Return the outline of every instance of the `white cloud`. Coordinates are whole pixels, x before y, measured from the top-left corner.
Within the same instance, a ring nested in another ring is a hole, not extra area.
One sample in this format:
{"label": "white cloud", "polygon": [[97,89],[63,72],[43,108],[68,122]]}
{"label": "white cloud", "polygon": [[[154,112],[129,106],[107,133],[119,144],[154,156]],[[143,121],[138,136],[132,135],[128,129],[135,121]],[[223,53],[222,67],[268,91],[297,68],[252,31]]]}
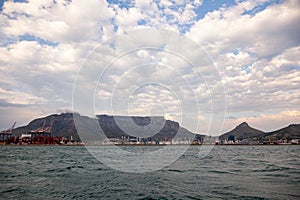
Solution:
{"label": "white cloud", "polygon": [[127,10],[126,8],[119,8],[118,10],[117,8],[117,13],[115,19],[116,17],[116,23],[121,25],[124,26],[135,26],[137,25],[139,20],[142,19],[143,16],[137,8],[131,8]]}
{"label": "white cloud", "polygon": [[2,88],[0,88],[0,100],[8,104],[25,105],[38,104],[43,103],[47,100],[43,99],[45,98],[34,96],[31,94],[23,92],[18,91],[14,91],[6,90]]}
{"label": "white cloud", "polygon": [[20,36],[27,34],[33,35],[43,39],[55,42],[80,41],[100,39],[103,32],[101,29],[103,25],[107,25],[109,23],[109,19],[113,17],[113,12],[111,8],[109,8],[106,1],[89,0],[82,4],[80,0],[76,0],[69,3],[62,1],[37,1],[30,1],[26,3],[5,2],[3,8],[3,13],[6,17],[6,22],[4,27],[2,27],[2,31],[6,34]]}
{"label": "white cloud", "polygon": [[225,85],[229,112],[248,110],[259,110],[262,112],[268,112],[269,110],[291,108],[295,108],[300,105],[299,96],[300,80],[299,61],[295,58],[299,57],[299,47],[291,47],[280,54],[274,57],[270,60],[265,59],[257,60],[249,60],[248,72],[247,73],[239,63],[232,62],[231,53],[229,54],[230,59],[228,59],[228,54],[224,55],[227,59],[221,59],[222,63],[225,67],[223,74],[223,82]]}
{"label": "white cloud", "polygon": [[[35,114],[54,112],[59,108],[68,108],[71,104],[73,82],[77,71],[85,59],[96,45],[100,44],[98,53],[89,57],[87,63],[94,67],[86,70],[78,79],[82,84],[82,96],[88,96],[89,86],[96,86],[99,75],[108,63],[126,50],[130,50],[134,47],[151,46],[160,46],[162,51],[142,49],[124,56],[112,64],[99,88],[96,98],[110,100],[112,88],[118,84],[120,95],[140,86],[143,81],[163,82],[172,91],[185,101],[185,115],[193,113],[195,99],[190,90],[195,92],[200,104],[201,114],[188,117],[192,120],[201,120],[200,132],[205,132],[209,129],[211,102],[217,103],[216,108],[222,108],[222,82],[225,85],[229,115],[235,116],[238,120],[227,121],[227,128],[234,126],[240,120],[248,120],[255,125],[272,129],[273,125],[267,125],[274,119],[284,119],[280,124],[299,121],[297,111],[287,111],[296,109],[300,104],[300,73],[299,68],[300,44],[299,37],[300,5],[298,0],[290,0],[279,3],[273,3],[260,12],[258,8],[268,1],[244,1],[230,7],[222,7],[206,14],[204,18],[197,21],[197,9],[201,11],[202,1],[149,1],[137,0],[126,7],[113,3],[109,3],[103,0],[73,1],[56,0],[56,4],[52,1],[29,0],[27,4],[10,1],[4,2],[3,10],[0,14],[0,72],[0,96],[3,112],[8,113],[11,108],[13,115],[17,112],[10,105],[22,105],[22,112],[27,113],[30,106]],[[164,111],[169,119],[179,119],[178,103],[170,93],[152,88],[141,92],[132,96],[137,102],[133,102],[132,113],[150,112],[148,105],[153,105],[154,110]],[[217,66],[223,81],[216,79],[218,73],[210,66],[211,62],[198,46],[189,44],[186,39],[175,40],[172,34],[157,34],[153,31],[132,33],[131,30],[154,27],[183,32],[188,31],[186,35],[202,45],[208,52]],[[188,58],[190,62],[199,64],[199,71],[177,55],[162,50],[169,49],[181,51],[181,56]],[[124,37],[119,37],[106,46],[101,42],[121,33],[125,33]],[[239,112],[257,112],[257,117],[240,117]],[[149,63],[153,64],[141,67],[126,74],[132,66],[141,66]],[[110,105],[107,100],[102,111],[107,112]],[[42,106],[34,106],[29,103],[34,102]],[[255,14],[245,14],[255,9]],[[272,111],[278,114],[263,114]],[[134,33],[134,37],[125,37]],[[213,130],[218,134],[218,127]],[[211,99],[212,93],[215,98]]]}
{"label": "white cloud", "polygon": [[219,71],[222,76],[227,95],[227,107],[230,114],[247,110],[252,111],[258,110],[263,113],[276,109],[294,108],[300,105],[299,98],[299,90],[300,86],[299,77],[299,45],[300,41],[296,34],[300,32],[299,26],[295,26],[300,18],[299,7],[300,5],[298,1],[286,1],[281,4],[275,4],[268,7],[264,10],[252,16],[243,13],[252,9],[261,3],[252,1],[239,3],[235,6],[214,11],[209,13],[195,24],[187,35],[200,43],[207,49],[213,60],[217,64]]}
{"label": "white cloud", "polygon": [[298,35],[300,31],[299,26],[295,26],[300,19],[299,7],[300,7],[299,1],[291,0],[280,4],[276,4],[268,7],[264,10],[252,16],[245,14],[243,15],[244,11],[251,9],[256,5],[255,1],[251,2],[245,2],[239,3],[235,6],[229,8],[225,8],[208,13],[204,18],[195,23],[195,24],[187,35],[207,48],[209,52],[213,54],[213,58],[219,54],[227,51],[231,51],[237,48],[251,52],[252,52],[259,58],[261,58],[274,55],[293,45],[297,45],[300,43]]}

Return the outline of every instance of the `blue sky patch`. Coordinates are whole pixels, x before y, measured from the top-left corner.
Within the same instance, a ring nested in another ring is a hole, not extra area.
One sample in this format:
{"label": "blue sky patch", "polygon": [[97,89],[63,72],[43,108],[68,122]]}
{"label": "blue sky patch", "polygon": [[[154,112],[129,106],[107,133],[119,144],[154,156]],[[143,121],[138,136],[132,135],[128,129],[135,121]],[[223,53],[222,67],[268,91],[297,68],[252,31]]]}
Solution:
{"label": "blue sky patch", "polygon": [[147,24],[147,21],[143,19],[142,19],[138,21],[138,25],[143,25]]}
{"label": "blue sky patch", "polygon": [[287,67],[289,71],[290,69],[291,71],[296,70],[300,70],[300,66],[289,66]]}
{"label": "blue sky patch", "polygon": [[26,35],[19,36],[19,40],[22,41],[37,41],[39,44],[44,45],[53,46],[57,46],[58,44],[57,42],[53,42],[48,40],[44,40],[44,39],[28,34],[24,34]]}
{"label": "blue sky patch", "polygon": [[211,12],[219,9],[224,6],[225,7],[230,7],[236,5],[236,2],[233,0],[204,0],[201,6],[197,9],[195,11],[197,14],[197,20],[204,18],[205,15],[209,12]]}
{"label": "blue sky patch", "polygon": [[14,0],[14,2],[29,3],[28,2],[28,0]]}
{"label": "blue sky patch", "polygon": [[246,65],[242,67],[242,71],[245,71],[248,75],[251,71],[251,67],[250,69],[251,65],[251,64],[247,65]]}
{"label": "blue sky patch", "polygon": [[119,6],[121,8],[126,8],[127,10],[132,7],[134,7],[134,1],[128,0],[108,0],[106,1],[110,4],[115,4]]}
{"label": "blue sky patch", "polygon": [[273,1],[266,2],[257,6],[250,10],[244,12],[242,15],[247,15],[254,16],[258,13],[264,10],[269,6],[273,5],[274,4],[278,4],[283,3],[283,0],[271,0]]}
{"label": "blue sky patch", "polygon": [[5,2],[1,1],[0,2],[0,13],[3,9],[3,3]]}
{"label": "blue sky patch", "polygon": [[240,51],[241,50],[236,49],[231,52],[235,55],[238,55]]}

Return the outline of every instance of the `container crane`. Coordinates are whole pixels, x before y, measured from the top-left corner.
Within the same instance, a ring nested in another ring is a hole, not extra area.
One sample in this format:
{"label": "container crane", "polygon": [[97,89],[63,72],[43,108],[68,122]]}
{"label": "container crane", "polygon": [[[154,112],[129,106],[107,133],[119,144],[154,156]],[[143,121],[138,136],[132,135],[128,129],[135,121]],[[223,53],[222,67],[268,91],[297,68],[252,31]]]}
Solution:
{"label": "container crane", "polygon": [[14,122],[14,123],[11,128],[10,128],[6,130],[1,131],[0,134],[0,141],[4,142],[7,138],[10,138],[13,132],[13,130],[16,124],[16,122]]}

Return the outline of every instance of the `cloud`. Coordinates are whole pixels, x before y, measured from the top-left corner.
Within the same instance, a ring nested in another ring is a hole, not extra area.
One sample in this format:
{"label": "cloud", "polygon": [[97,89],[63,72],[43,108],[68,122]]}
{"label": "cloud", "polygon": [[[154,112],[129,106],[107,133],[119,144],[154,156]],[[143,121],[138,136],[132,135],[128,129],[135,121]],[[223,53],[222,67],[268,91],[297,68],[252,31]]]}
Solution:
{"label": "cloud", "polygon": [[232,7],[216,10],[205,15],[205,17],[196,22],[186,35],[205,46],[214,56],[227,51],[232,51],[238,48],[247,51],[252,52],[259,58],[264,58],[275,55],[292,46],[299,45],[300,43],[299,37],[297,36],[300,31],[299,26],[294,26],[300,18],[300,14],[298,11],[300,6],[299,1],[294,0],[290,0],[280,4],[269,5],[267,8],[255,14],[254,16],[244,13],[254,8],[260,1],[248,1],[239,3]]}
{"label": "cloud", "polygon": [[117,13],[115,17],[116,23],[121,25],[124,26],[134,26],[138,25],[138,21],[143,18],[143,16],[139,11],[137,8],[131,8],[127,10],[126,8],[119,8],[118,10],[117,8]]}
{"label": "cloud", "polygon": [[[108,112],[113,89],[117,89],[116,94],[124,97],[124,101],[132,100],[130,110],[137,114],[156,110],[159,115],[163,110],[168,118],[180,119],[179,104],[176,98],[184,99],[184,113],[190,121],[183,124],[194,131],[204,132],[208,130],[212,113],[218,115],[218,110],[224,109],[224,86],[226,91],[228,115],[233,117],[226,120],[225,128],[234,127],[238,121],[249,119],[255,126],[271,128],[276,126],[270,122],[274,120],[280,124],[299,121],[297,108],[300,104],[300,63],[299,59],[300,45],[299,35],[300,31],[298,24],[300,20],[299,1],[291,0],[280,2],[262,0],[252,1],[239,1],[225,5],[218,5],[214,2],[173,0],[151,1],[120,1],[108,2],[103,0],[73,1],[46,1],[31,0],[24,2],[5,1],[0,16],[0,106],[1,112],[11,115],[6,118],[12,120],[17,112],[17,106],[28,116],[28,120],[42,114],[46,114],[71,107],[73,84],[76,77],[81,84],[80,96],[90,98],[88,93],[97,87],[95,98],[102,101],[100,112]],[[181,33],[198,43],[192,43],[182,36],[180,40],[169,32],[142,31],[150,27],[161,28]],[[101,84],[97,82],[106,65],[116,58],[101,80]],[[195,96],[197,97],[200,113],[196,116],[191,116],[195,109]],[[147,82],[160,82],[168,87],[163,88],[152,85],[142,85]],[[75,76],[83,63],[92,67],[84,69],[83,75]],[[126,53],[134,48],[146,47],[157,46],[157,50],[141,49]],[[202,125],[197,130],[191,122],[199,119]],[[202,45],[210,56],[212,61],[198,45]],[[86,105],[93,102],[93,98],[85,99]],[[218,122],[214,122],[219,126],[223,116],[218,116]],[[1,127],[8,123],[5,119],[1,119]],[[213,127],[212,133],[219,133],[218,127]],[[117,36],[114,40],[104,43],[107,39]],[[180,54],[174,54],[168,50],[176,50]],[[96,46],[98,51],[90,54]],[[206,12],[209,3],[211,12]],[[212,66],[212,62],[216,65],[218,70]],[[214,102],[214,111],[210,106]],[[126,112],[120,109],[115,112]],[[196,67],[190,64],[196,62]],[[147,105],[153,105],[153,110]],[[255,117],[248,113],[255,113]],[[282,118],[284,122],[278,122]]]}
{"label": "cloud", "polygon": [[288,111],[283,111],[282,114],[289,117],[295,117],[299,118],[300,116],[300,111],[296,110],[286,110]]}
{"label": "cloud", "polygon": [[[300,84],[298,67],[288,67],[291,66],[299,66],[299,61],[295,58],[299,56],[299,47],[291,47],[280,54],[274,57],[270,60],[265,59],[259,60],[255,59],[249,60],[248,71],[243,68],[242,65],[237,62],[232,62],[232,59],[223,59],[223,64],[225,67],[223,79],[225,86],[227,95],[228,109],[230,111],[241,111],[246,109],[251,110],[260,110],[261,112],[265,112],[276,109],[295,108],[299,106],[299,90]],[[244,61],[248,59],[243,59]]]}
{"label": "cloud", "polygon": [[106,1],[88,0],[83,4],[78,0],[70,2],[66,1],[39,1],[31,0],[25,3],[21,3],[9,1],[5,2],[3,6],[3,13],[2,17],[5,21],[5,24],[2,30],[5,34],[10,35],[23,36],[21,35],[28,34],[32,35],[55,42],[75,42],[101,38],[101,32],[103,35],[102,25],[108,25],[110,19],[114,14],[111,8],[109,8]]}
{"label": "cloud", "polygon": [[0,88],[0,92],[1,100],[9,104],[14,105],[26,105],[39,104],[45,102],[46,100],[40,97],[37,97],[27,93],[23,92],[6,90],[2,88]]}
{"label": "cloud", "polygon": [[235,6],[229,7],[225,7],[206,14],[206,16],[194,24],[187,35],[202,44],[208,51],[218,68],[223,80],[227,96],[227,106],[229,114],[246,110],[259,110],[263,113],[273,109],[279,110],[289,107],[297,107],[299,104],[299,90],[300,86],[299,79],[299,63],[297,58],[299,55],[299,37],[295,37],[295,34],[300,32],[299,27],[295,25],[300,18],[298,10],[300,5],[298,1],[286,1],[280,4],[271,4],[264,9],[253,14],[244,14],[249,11],[263,4],[264,2],[255,1],[239,2]]}
{"label": "cloud", "polygon": [[136,0],[134,6],[132,5],[124,7],[116,4],[115,3],[113,7],[117,14],[115,23],[119,28],[118,32],[122,32],[126,29],[131,28],[138,28],[136,25],[148,27],[156,27],[163,28],[171,30],[179,30],[180,32],[184,32],[189,29],[190,25],[196,22],[197,15],[195,11],[202,3],[202,1],[171,1],[167,0],[159,1],[150,1]]}

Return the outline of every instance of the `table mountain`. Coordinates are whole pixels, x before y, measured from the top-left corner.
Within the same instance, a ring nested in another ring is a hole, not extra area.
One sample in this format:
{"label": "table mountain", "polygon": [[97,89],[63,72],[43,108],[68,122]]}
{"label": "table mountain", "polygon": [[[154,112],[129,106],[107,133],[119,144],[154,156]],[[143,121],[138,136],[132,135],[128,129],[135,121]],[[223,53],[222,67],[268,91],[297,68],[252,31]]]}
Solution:
{"label": "table mountain", "polygon": [[[196,136],[198,139],[205,136],[201,135],[197,135],[180,126],[178,122],[166,120],[162,117],[157,117],[121,116],[97,115],[97,119],[95,119],[77,114],[67,113],[55,114],[41,118],[35,119],[25,126],[17,128],[13,130],[13,136],[18,137],[23,133],[47,127],[52,126],[50,131],[52,136],[60,136],[68,138],[72,136],[74,140],[80,141],[74,121],[74,115],[77,122],[80,127],[80,135],[82,139],[90,140],[101,137],[102,138],[119,138],[123,136],[129,137],[131,132],[138,132],[139,128],[144,131],[139,133],[144,137],[151,136],[152,139],[159,140],[172,140],[176,135],[176,139],[187,139],[192,140]],[[151,123],[152,126],[146,127]],[[158,132],[154,132],[157,128]]]}

